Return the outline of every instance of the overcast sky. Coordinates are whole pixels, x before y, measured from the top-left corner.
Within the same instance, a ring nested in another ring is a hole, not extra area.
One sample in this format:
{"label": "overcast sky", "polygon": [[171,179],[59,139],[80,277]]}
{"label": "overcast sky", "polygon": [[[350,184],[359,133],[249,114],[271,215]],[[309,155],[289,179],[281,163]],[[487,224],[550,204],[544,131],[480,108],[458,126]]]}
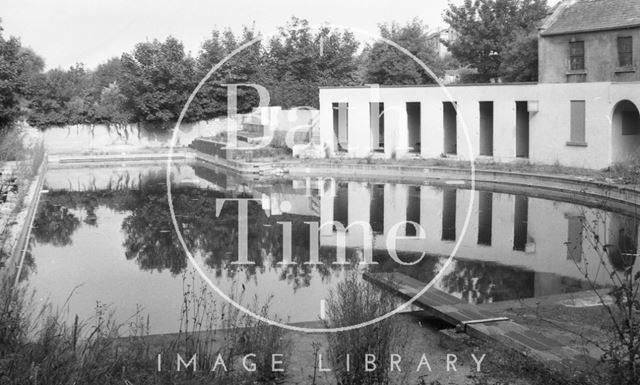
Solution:
{"label": "overcast sky", "polygon": [[[47,68],[68,67],[80,61],[90,68],[124,52],[131,51],[136,43],[156,38],[163,39],[171,35],[181,40],[193,55],[197,54],[203,41],[209,36],[212,29],[230,27],[237,32],[243,24],[249,25],[254,22],[258,31],[268,33],[281,26],[293,15],[317,24],[325,22],[362,29],[373,33],[377,33],[377,23],[395,20],[404,23],[418,16],[432,29],[443,26],[442,14],[450,0],[378,0],[372,1],[350,0],[199,0],[166,1],[161,0],[0,0],[0,15],[5,36],[11,35],[20,37],[23,45],[30,46],[45,59]],[[464,0],[452,0],[457,5]]]}
{"label": "overcast sky", "polygon": [[[187,50],[196,56],[202,42],[209,36],[212,29],[229,27],[239,32],[241,25],[255,23],[258,30],[267,33],[282,25],[293,15],[319,24],[324,22],[353,27],[376,33],[378,23],[396,20],[403,23],[419,16],[431,29],[443,25],[442,14],[449,0],[378,0],[374,1],[328,0],[311,1],[297,0],[212,0],[207,1],[185,0],[181,1],[147,0],[0,0],[0,15],[5,36],[11,35],[20,37],[23,45],[30,46],[45,59],[47,68],[66,67],[81,62],[92,68],[113,56],[119,56],[122,52],[131,51],[136,43],[156,38],[163,39],[171,35],[183,41]],[[454,0],[457,4],[463,0]]]}

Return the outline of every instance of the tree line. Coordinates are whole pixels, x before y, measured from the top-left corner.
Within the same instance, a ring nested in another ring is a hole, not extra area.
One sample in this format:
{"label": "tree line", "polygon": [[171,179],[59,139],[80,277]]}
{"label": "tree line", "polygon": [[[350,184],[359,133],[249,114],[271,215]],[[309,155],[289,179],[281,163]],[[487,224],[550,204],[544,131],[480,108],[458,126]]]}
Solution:
{"label": "tree line", "polygon": [[[294,17],[274,35],[260,39],[254,28],[245,26],[238,35],[229,30],[213,30],[195,57],[186,51],[182,43],[173,37],[139,43],[132,51],[112,58],[91,71],[79,63],[67,69],[52,69],[43,73],[44,60],[14,37],[4,39],[0,26],[0,128],[22,118],[35,127],[60,126],[78,124],[112,124],[145,123],[162,127],[176,121],[186,101],[198,83],[214,65],[243,45],[249,45],[223,64],[202,87],[188,109],[185,122],[207,120],[227,114],[227,88],[222,84],[245,83],[261,84],[269,91],[272,105],[318,107],[318,86],[350,86],[368,84],[426,84],[436,82],[420,66],[395,48],[381,41],[362,43],[350,32],[329,28],[313,29],[306,20]],[[418,18],[404,25],[395,23],[379,25],[379,34],[405,48],[428,66],[440,78],[447,70],[465,67],[477,68],[477,75],[462,81],[488,81],[493,78],[502,78],[508,81],[533,81],[537,79],[537,41],[536,26],[549,11],[545,0],[467,0],[459,6],[450,4],[443,17],[455,32],[456,40],[446,43],[452,55],[443,59],[428,44],[429,30]],[[245,112],[257,105],[258,93],[251,87],[238,87],[238,112]]]}

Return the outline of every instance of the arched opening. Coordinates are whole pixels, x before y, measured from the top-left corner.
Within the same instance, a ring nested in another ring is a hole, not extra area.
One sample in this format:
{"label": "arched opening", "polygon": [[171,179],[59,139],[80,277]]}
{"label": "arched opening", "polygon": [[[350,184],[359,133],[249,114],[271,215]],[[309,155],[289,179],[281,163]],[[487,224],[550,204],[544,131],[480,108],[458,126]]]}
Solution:
{"label": "arched opening", "polygon": [[612,150],[612,158],[613,162],[618,162],[626,160],[636,153],[640,156],[640,114],[638,109],[634,103],[628,100],[623,100],[615,105],[612,115],[612,133],[613,143]]}

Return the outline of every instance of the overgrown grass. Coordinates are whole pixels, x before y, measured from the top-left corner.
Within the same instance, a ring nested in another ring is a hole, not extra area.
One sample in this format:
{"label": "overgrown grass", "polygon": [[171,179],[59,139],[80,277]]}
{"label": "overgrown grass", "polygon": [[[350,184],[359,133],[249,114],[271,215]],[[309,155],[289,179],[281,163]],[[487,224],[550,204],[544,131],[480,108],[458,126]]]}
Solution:
{"label": "overgrown grass", "polygon": [[[378,322],[373,325],[348,331],[328,334],[328,350],[337,383],[344,385],[357,384],[389,384],[396,383],[400,384],[405,382],[407,371],[393,377],[390,372],[390,364],[391,354],[405,351],[408,333],[404,326],[389,318]],[[326,327],[343,327],[355,325],[372,320],[393,310],[397,303],[390,293],[376,289],[372,285],[365,281],[355,272],[349,272],[344,281],[340,282],[330,295],[327,305],[327,316]],[[375,356],[374,364],[375,370],[367,371],[365,365],[365,354],[371,354]],[[347,353],[351,362],[347,369]]]}
{"label": "overgrown grass", "polygon": [[[183,275],[183,303],[181,315],[179,337],[169,344],[169,356],[175,357],[175,352],[180,352],[184,356],[191,357],[197,353],[198,367],[208,370],[214,367],[219,355],[228,367],[228,372],[218,371],[214,376],[224,382],[232,380],[236,383],[247,381],[271,382],[281,378],[280,373],[271,371],[271,359],[273,354],[286,354],[290,349],[290,345],[284,334],[284,330],[261,321],[225,302],[219,304],[210,289],[197,278],[193,271]],[[259,303],[256,296],[249,307],[251,311],[265,318],[273,317],[269,313],[270,297],[263,303]],[[248,376],[238,359],[248,354],[256,355],[251,360],[257,370]],[[243,303],[242,294],[233,289],[234,294],[230,297],[238,302]],[[212,375],[206,372],[204,380],[210,380]]]}
{"label": "overgrown grass", "polygon": [[[283,373],[271,372],[271,353],[287,354],[289,348],[282,329],[265,324],[229,306],[217,306],[210,291],[192,275],[185,276],[184,297],[179,334],[154,340],[149,334],[149,321],[141,311],[126,325],[116,324],[108,307],[98,304],[94,318],[82,321],[77,318],[70,325],[62,321],[66,316],[47,305],[36,312],[26,289],[13,289],[7,281],[0,287],[0,383],[10,385],[71,384],[216,384],[271,383],[280,381]],[[254,354],[255,372],[245,371],[241,365],[243,354]],[[196,354],[196,365],[176,371],[176,358],[178,354],[187,362]],[[269,301],[259,306],[255,300],[252,310],[264,316],[268,314]],[[221,366],[211,371],[219,355],[223,359],[227,371]],[[158,372],[157,363],[159,353],[165,362]],[[120,336],[125,327],[129,327],[129,336]],[[224,329],[216,331],[211,329],[223,324]]]}
{"label": "overgrown grass", "polygon": [[[560,165],[557,161],[549,165],[532,163],[525,159],[508,162],[497,162],[489,160],[476,160],[474,163],[476,170],[498,171],[556,175],[564,175],[572,177],[581,177],[592,178],[595,180],[604,181],[608,178],[617,177],[608,169],[600,170],[577,167],[569,167]],[[449,158],[435,158],[425,159],[421,158],[405,159],[396,159],[378,158],[370,156],[363,158],[343,158],[317,159],[305,160],[310,164],[339,164],[346,167],[352,164],[361,164],[422,167],[440,167],[470,170],[471,162]],[[287,161],[293,161],[292,158]]]}
{"label": "overgrown grass", "polygon": [[640,185],[640,152],[636,152],[625,160],[620,162],[615,163],[611,168],[611,173],[616,177],[622,179],[624,183],[636,185]]}
{"label": "overgrown grass", "polygon": [[[118,329],[106,314],[98,314],[95,319],[84,322],[77,320],[71,326],[61,323],[61,314],[46,306],[35,312],[33,304],[25,289],[13,289],[7,279],[2,285],[0,299],[1,303],[0,326],[0,383],[18,385],[29,384],[106,383],[115,383],[126,357],[118,354],[113,355],[114,339]],[[85,339],[79,337],[86,333]]]}
{"label": "overgrown grass", "polygon": [[8,129],[0,130],[0,163],[5,162],[17,162],[20,164],[26,163],[29,167],[27,169],[28,173],[35,174],[38,168],[41,163],[45,153],[45,148],[42,140],[28,135],[24,129],[19,127]]}

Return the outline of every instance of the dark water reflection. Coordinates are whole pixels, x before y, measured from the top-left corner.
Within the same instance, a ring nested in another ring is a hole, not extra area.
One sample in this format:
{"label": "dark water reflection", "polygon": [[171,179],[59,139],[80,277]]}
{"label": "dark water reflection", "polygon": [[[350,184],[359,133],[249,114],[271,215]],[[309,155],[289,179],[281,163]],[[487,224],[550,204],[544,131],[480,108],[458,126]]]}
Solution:
{"label": "dark water reflection", "polygon": [[[461,244],[455,259],[436,287],[476,304],[587,289],[577,265],[598,258],[588,244],[595,234],[608,242],[611,252],[606,263],[619,270],[626,266],[622,256],[636,251],[638,228],[633,217],[566,203],[486,191],[476,192],[476,203],[464,238],[462,234],[470,191],[430,185],[375,184],[327,180],[265,182],[244,180],[203,164],[176,166],[172,176],[173,205],[186,245],[215,284],[226,293],[241,290],[246,298],[274,296],[271,311],[291,323],[318,319],[320,302],[351,267],[335,264],[340,236],[345,238],[347,260],[357,263],[370,248],[377,263],[370,268],[380,271],[399,270],[427,283],[439,272],[456,243]],[[120,320],[126,320],[140,303],[150,315],[152,333],[175,332],[182,300],[183,274],[191,269],[171,223],[163,167],[132,166],[128,167],[61,170],[50,170],[33,232],[32,271],[28,278],[40,295],[61,306],[73,290],[69,313],[90,316],[97,301],[115,305]],[[253,265],[238,265],[238,203],[227,202],[216,216],[216,199],[248,198],[248,256]],[[413,225],[398,226],[396,247],[400,261],[416,261],[424,251],[428,254],[415,266],[401,266],[389,256],[386,247],[393,225],[405,221],[415,222],[424,229],[424,239]],[[291,224],[291,259],[297,264],[282,266],[283,250],[288,249],[283,240],[283,222]],[[310,240],[318,242],[320,265],[304,264],[311,259]],[[366,230],[357,223],[371,225],[370,244],[362,244]],[[311,236],[310,222],[326,223],[315,236]],[[601,286],[607,284],[606,277],[593,275]]]}

